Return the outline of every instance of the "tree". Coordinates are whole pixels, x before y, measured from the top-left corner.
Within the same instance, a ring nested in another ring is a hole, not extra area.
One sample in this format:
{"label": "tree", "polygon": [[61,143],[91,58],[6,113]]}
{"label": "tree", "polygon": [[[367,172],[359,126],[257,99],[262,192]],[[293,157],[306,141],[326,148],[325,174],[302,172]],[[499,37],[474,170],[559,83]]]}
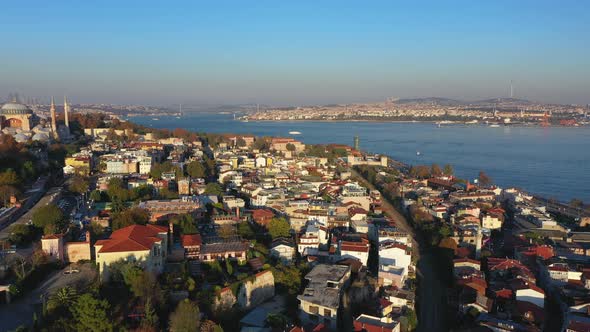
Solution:
{"label": "tree", "polygon": [[295,151],[296,149],[295,145],[291,143],[288,143],[286,146],[287,150],[291,152]]}
{"label": "tree", "polygon": [[145,225],[149,220],[149,214],[147,210],[138,207],[134,207],[115,214],[112,221],[112,229],[115,230],[136,224]]}
{"label": "tree", "polygon": [[158,315],[157,314],[154,308],[150,299],[148,299],[144,307],[144,311],[145,315],[142,320],[141,323],[141,327],[145,329],[157,330],[159,323]]}
{"label": "tree", "polygon": [[83,194],[87,192],[89,188],[89,184],[87,180],[83,177],[78,175],[74,175],[76,176],[73,176],[69,185],[69,190],[76,193],[81,194]]}
{"label": "tree", "polygon": [[105,300],[100,300],[96,298],[90,293],[86,293],[78,298],[75,305],[73,305],[70,309],[76,322],[76,330],[81,331],[104,332],[108,332],[113,331],[113,327],[110,315],[110,304]]}
{"label": "tree", "polygon": [[115,177],[109,180],[108,186],[107,193],[112,202],[117,201],[124,202],[128,200],[129,196],[129,192],[123,185],[123,180]]}
{"label": "tree", "polygon": [[196,225],[191,214],[181,214],[183,215],[179,215],[172,218],[172,222],[180,227],[182,235],[183,234],[194,234],[198,233],[198,230]]}
{"label": "tree", "polygon": [[31,226],[24,224],[16,224],[12,226],[10,237],[9,236],[9,241],[13,244],[18,246],[23,245],[29,243],[33,240],[35,233]]}
{"label": "tree", "polygon": [[233,273],[233,267],[231,261],[232,260],[226,259],[225,264],[226,262],[226,270],[228,275],[232,275]]}
{"label": "tree", "polygon": [[93,221],[92,221],[89,226],[89,228],[88,228],[91,234],[92,238],[96,239],[102,237],[104,233],[104,228],[99,222]]}
{"label": "tree", "polygon": [[438,164],[434,163],[431,167],[431,175],[434,176],[439,176],[443,174],[443,172]]}
{"label": "tree", "polygon": [[236,145],[239,147],[245,147],[247,144],[245,140],[241,137],[239,137],[236,141]]}
{"label": "tree", "polygon": [[196,160],[191,162],[187,165],[187,172],[191,178],[203,178],[206,176],[206,172],[205,168],[201,162]]}
{"label": "tree", "polygon": [[123,280],[132,292],[134,296],[145,301],[151,301],[152,304],[159,304],[163,299],[160,287],[154,274],[148,271],[146,271],[132,264],[126,264],[121,267],[121,272]]}
{"label": "tree", "polygon": [[19,194],[19,190],[14,186],[10,185],[0,185],[0,199],[1,199],[4,206],[6,206],[12,196],[16,196]]}
{"label": "tree", "polygon": [[205,190],[205,194],[220,196],[223,194],[223,190],[221,186],[217,183],[213,182],[207,184]]}
{"label": "tree", "polygon": [[32,220],[33,225],[44,230],[44,234],[54,234],[63,232],[67,227],[67,221],[64,217],[61,209],[54,204],[49,204],[39,208],[33,213]]}
{"label": "tree", "polygon": [[410,169],[410,174],[412,177],[419,178],[425,178],[429,177],[431,172],[431,168],[427,166],[422,165],[418,165],[416,166],[412,166]]}
{"label": "tree", "polygon": [[252,148],[261,151],[268,151],[270,147],[270,141],[268,138],[264,137],[262,138],[256,138],[255,142],[253,143]]}
{"label": "tree", "polygon": [[290,235],[290,225],[288,221],[286,219],[282,218],[272,218],[267,227],[270,234],[273,239],[280,237],[289,237]]}
{"label": "tree", "polygon": [[443,171],[444,175],[448,176],[452,176],[454,173],[453,167],[450,164],[446,164],[444,167]]}
{"label": "tree", "polygon": [[235,235],[236,233],[235,227],[233,225],[229,224],[223,224],[225,225],[221,225],[218,231],[218,235],[223,238],[226,239],[231,237]]}
{"label": "tree", "polygon": [[444,237],[439,243],[439,247],[444,248],[446,248],[452,250],[454,253],[457,248],[457,244],[454,239],[453,239],[449,237]]}
{"label": "tree", "polygon": [[200,312],[197,304],[188,300],[182,300],[178,305],[175,310],[170,316],[170,320],[169,324],[171,332],[185,332],[198,331],[200,324]]}
{"label": "tree", "polygon": [[480,171],[478,176],[479,184],[483,186],[489,186],[492,182],[491,178],[483,171]]}
{"label": "tree", "polygon": [[15,195],[19,192],[17,188],[21,185],[21,181],[14,170],[9,169],[5,171],[0,173],[0,199],[2,199],[3,205],[6,206],[11,196]]}
{"label": "tree", "polygon": [[57,290],[55,293],[50,296],[47,302],[47,310],[51,312],[61,309],[68,309],[75,304],[76,300],[78,296],[76,289],[71,287],[67,286]]}
{"label": "tree", "polygon": [[243,221],[238,224],[238,235],[246,239],[252,239],[256,236],[252,228],[248,222],[249,221]]}
{"label": "tree", "polygon": [[584,202],[582,200],[574,198],[574,199],[571,200],[569,204],[571,207],[579,209],[583,207],[584,206]]}
{"label": "tree", "polygon": [[100,202],[103,201],[103,197],[102,196],[101,191],[97,190],[93,190],[95,191],[92,191],[89,197],[92,201],[96,202]]}

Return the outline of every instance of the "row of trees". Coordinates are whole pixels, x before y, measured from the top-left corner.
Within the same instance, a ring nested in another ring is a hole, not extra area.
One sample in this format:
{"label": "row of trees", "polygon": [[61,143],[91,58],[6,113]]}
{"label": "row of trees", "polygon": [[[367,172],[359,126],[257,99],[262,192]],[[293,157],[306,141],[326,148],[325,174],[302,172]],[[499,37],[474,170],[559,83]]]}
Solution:
{"label": "row of trees", "polygon": [[454,173],[453,167],[449,164],[447,164],[442,168],[436,163],[429,166],[423,165],[411,166],[409,171],[409,175],[416,178],[420,178],[424,179],[436,176],[441,176],[443,175],[448,176],[452,176]]}

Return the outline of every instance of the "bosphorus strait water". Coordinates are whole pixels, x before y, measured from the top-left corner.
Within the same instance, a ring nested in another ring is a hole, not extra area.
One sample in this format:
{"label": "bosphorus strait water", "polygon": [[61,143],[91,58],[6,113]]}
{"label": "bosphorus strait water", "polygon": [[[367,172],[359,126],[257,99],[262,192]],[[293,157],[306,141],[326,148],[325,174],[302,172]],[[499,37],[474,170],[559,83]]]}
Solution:
{"label": "bosphorus strait water", "polygon": [[128,120],[136,123],[157,128],[183,128],[191,131],[204,132],[249,134],[260,136],[277,136],[288,137],[290,131],[299,131],[302,135],[292,136],[306,143],[335,143],[352,145],[354,135],[360,136],[360,148],[370,152],[386,154],[397,160],[413,165],[437,163],[441,166],[448,163],[453,165],[457,176],[469,179],[477,178],[480,169],[484,171],[501,187],[519,187],[532,193],[565,201],[577,198],[590,203],[590,127],[528,127],[510,126],[495,128],[480,125],[462,126],[456,125],[437,127],[432,123],[352,122],[242,122],[234,120],[232,114],[217,114],[203,113],[186,115],[181,118],[161,116],[157,122],[150,117],[133,117]]}

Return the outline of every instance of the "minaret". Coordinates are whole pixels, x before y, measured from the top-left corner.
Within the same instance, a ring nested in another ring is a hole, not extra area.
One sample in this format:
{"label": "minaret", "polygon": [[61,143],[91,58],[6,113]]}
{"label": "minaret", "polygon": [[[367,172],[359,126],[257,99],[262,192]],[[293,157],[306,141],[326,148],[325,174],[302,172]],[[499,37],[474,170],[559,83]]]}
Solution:
{"label": "minaret", "polygon": [[55,104],[54,99],[55,98],[51,97],[51,104],[50,108],[51,120],[51,128],[53,133],[54,139],[57,139],[58,137],[57,128],[56,117]]}
{"label": "minaret", "polygon": [[64,113],[65,125],[68,129],[69,131],[69,114],[68,116],[69,110],[69,106],[67,102],[67,98],[68,97],[64,96]]}

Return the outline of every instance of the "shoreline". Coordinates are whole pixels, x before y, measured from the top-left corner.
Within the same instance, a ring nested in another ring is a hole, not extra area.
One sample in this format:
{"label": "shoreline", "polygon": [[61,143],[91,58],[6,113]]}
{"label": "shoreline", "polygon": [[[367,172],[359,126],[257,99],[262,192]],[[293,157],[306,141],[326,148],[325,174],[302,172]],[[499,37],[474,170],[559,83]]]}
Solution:
{"label": "shoreline", "polygon": [[[267,122],[286,123],[293,122],[291,123],[300,122],[323,122],[346,123],[359,123],[363,122],[368,123],[424,123],[437,124],[442,121],[452,121],[450,120],[367,120],[336,120],[314,119],[301,119],[279,120],[258,119],[245,121],[237,119],[235,121],[247,123],[252,122]],[[551,127],[560,128],[581,128],[590,127],[590,124],[581,124],[577,126],[555,125],[550,125],[545,127],[541,125],[532,123],[531,124],[515,123],[511,124],[497,123],[486,123],[480,122],[476,123],[454,122],[448,123],[440,123],[441,127],[460,126],[488,127],[491,125],[496,124],[500,127],[530,127],[553,128]]]}

